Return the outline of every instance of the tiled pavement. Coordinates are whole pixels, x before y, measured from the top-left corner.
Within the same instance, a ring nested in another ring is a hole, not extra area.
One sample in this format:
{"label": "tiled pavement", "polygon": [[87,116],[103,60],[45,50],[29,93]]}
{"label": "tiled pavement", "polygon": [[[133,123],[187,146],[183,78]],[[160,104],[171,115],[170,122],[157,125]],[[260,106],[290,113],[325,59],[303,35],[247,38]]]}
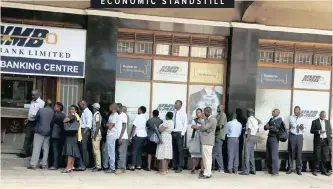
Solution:
{"label": "tiled pavement", "polygon": [[304,189],[312,188],[325,189],[332,189],[332,177],[323,176],[321,175],[317,177],[313,176],[309,173],[304,173],[302,177],[295,174],[289,175],[282,173],[277,177],[273,177],[263,172],[259,172],[254,176],[245,176],[215,173],[211,179],[207,180],[199,180],[196,175],[191,175],[188,170],[180,174],[176,174],[171,171],[167,176],[161,176],[155,172],[137,171],[133,172],[129,171],[121,175],[108,174],[101,172],[97,173],[93,173],[89,171],[81,172],[74,172],[70,174],[63,174],[59,171],[37,170],[30,170],[26,169],[29,159],[18,159],[15,155],[1,154],[1,180],[0,189],[51,189],[58,189],[62,188],[75,189],[100,189],[104,188],[113,189],[127,189],[131,188],[142,189],[148,189],[152,188],[157,189],[241,189]]}

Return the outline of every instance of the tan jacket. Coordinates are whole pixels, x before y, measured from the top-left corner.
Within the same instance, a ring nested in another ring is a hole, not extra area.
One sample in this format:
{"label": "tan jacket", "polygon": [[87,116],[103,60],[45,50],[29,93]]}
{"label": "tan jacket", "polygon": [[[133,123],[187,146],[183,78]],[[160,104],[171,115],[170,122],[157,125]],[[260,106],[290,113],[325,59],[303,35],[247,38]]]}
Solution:
{"label": "tan jacket", "polygon": [[215,133],[217,122],[215,116],[210,116],[210,117],[205,119],[202,123],[202,125],[200,128],[200,136],[201,144],[204,145],[209,145],[214,146],[215,142]]}

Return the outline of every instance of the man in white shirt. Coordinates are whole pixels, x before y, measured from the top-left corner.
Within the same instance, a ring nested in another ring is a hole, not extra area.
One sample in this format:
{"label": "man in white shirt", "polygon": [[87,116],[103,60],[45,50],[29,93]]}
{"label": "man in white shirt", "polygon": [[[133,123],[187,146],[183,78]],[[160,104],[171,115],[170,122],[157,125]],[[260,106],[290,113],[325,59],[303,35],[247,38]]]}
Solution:
{"label": "man in white shirt", "polygon": [[146,128],[146,124],[147,120],[145,113],[146,113],[146,107],[142,106],[138,108],[138,114],[133,122],[133,125],[130,140],[133,146],[132,147],[132,160],[131,165],[129,169],[133,171],[136,169],[140,170],[142,165],[142,158],[141,153],[142,155],[143,144],[147,136]]}
{"label": "man in white shirt", "polygon": [[173,158],[172,163],[173,161],[173,167],[176,173],[181,173],[184,165],[184,151],[183,153],[184,147],[184,136],[186,132],[187,128],[187,117],[186,113],[182,108],[183,103],[179,100],[178,99],[175,103],[175,110],[173,119],[174,123],[174,128],[172,134],[173,154]]}
{"label": "man in white shirt", "polygon": [[117,152],[117,167],[116,174],[120,174],[125,172],[126,166],[127,152],[128,140],[127,127],[128,119],[127,115],[123,112],[122,113],[123,107],[124,106],[120,103],[117,103],[117,113],[119,114],[118,127],[118,135],[119,135],[116,146]]}
{"label": "man in white shirt", "polygon": [[301,171],[302,169],[302,158],[303,138],[303,134],[305,130],[305,128],[303,124],[303,119],[301,115],[301,108],[297,105],[294,109],[294,115],[290,116],[289,121],[290,128],[289,132],[288,145],[288,151],[289,155],[288,164],[289,164],[287,174],[291,174],[294,170],[293,167],[293,163],[296,155],[296,167],[297,173],[298,175],[302,175]]}
{"label": "man in white shirt", "polygon": [[90,163],[90,159],[89,155],[90,153],[88,149],[89,140],[91,140],[91,131],[93,118],[93,114],[92,113],[89,109],[86,102],[83,100],[78,103],[79,107],[82,112],[80,119],[81,129],[82,136],[82,140],[80,144],[81,158],[79,161],[79,168],[75,169],[78,170],[85,170],[85,169]]}
{"label": "man in white shirt", "polygon": [[115,147],[116,140],[119,138],[117,125],[119,120],[119,115],[117,112],[117,105],[115,104],[111,104],[109,108],[111,113],[111,114],[109,117],[107,125],[108,128],[107,133],[107,144],[108,148],[109,164],[109,170],[105,171],[108,173],[115,173],[115,156],[116,152]]}
{"label": "man in white shirt", "polygon": [[36,115],[39,109],[44,108],[45,104],[45,102],[40,98],[40,94],[38,90],[36,89],[35,88],[32,92],[32,100],[29,109],[28,117],[24,122],[27,128],[26,129],[26,133],[22,150],[21,151],[17,156],[22,158],[29,157],[27,156],[31,155],[32,149],[32,145],[34,134],[34,128],[36,124],[35,117],[36,119]]}
{"label": "man in white shirt", "polygon": [[242,173],[239,174],[243,175],[256,174],[255,169],[255,167],[254,150],[257,139],[256,135],[258,132],[259,127],[259,123],[257,119],[254,116],[254,110],[252,109],[247,109],[248,121],[247,119],[245,135],[244,159],[244,169]]}

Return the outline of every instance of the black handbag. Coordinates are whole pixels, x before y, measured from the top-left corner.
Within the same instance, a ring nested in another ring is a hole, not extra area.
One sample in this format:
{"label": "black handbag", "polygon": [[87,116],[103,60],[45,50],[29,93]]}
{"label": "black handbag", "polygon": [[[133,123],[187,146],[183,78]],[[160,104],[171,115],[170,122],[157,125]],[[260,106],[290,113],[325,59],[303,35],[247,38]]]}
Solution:
{"label": "black handbag", "polygon": [[74,120],[76,121],[72,122],[69,122],[64,124],[64,130],[67,131],[78,131],[78,130],[80,126],[80,125],[79,121]]}
{"label": "black handbag", "polygon": [[279,128],[278,135],[279,141],[284,142],[286,142],[288,139],[288,134],[286,130],[284,122],[282,121],[280,126]]}

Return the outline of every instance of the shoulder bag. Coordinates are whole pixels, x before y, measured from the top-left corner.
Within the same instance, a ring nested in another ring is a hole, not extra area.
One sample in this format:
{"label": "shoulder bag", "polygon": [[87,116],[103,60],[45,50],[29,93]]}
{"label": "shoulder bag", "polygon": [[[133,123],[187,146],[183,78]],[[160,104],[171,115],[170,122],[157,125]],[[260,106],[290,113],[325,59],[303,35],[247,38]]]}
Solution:
{"label": "shoulder bag", "polygon": [[71,122],[68,122],[64,124],[64,130],[67,131],[78,131],[78,130],[80,126],[79,120],[78,122],[75,118],[75,121]]}
{"label": "shoulder bag", "polygon": [[279,126],[278,137],[279,141],[284,142],[286,142],[288,138],[288,134],[287,133],[284,122],[282,120],[280,127]]}
{"label": "shoulder bag", "polygon": [[[201,146],[200,135],[197,135],[194,133],[198,131],[194,130],[193,130],[191,138],[189,142],[189,152],[192,154],[201,153]],[[198,122],[196,119],[194,120],[197,125],[198,123]]]}

